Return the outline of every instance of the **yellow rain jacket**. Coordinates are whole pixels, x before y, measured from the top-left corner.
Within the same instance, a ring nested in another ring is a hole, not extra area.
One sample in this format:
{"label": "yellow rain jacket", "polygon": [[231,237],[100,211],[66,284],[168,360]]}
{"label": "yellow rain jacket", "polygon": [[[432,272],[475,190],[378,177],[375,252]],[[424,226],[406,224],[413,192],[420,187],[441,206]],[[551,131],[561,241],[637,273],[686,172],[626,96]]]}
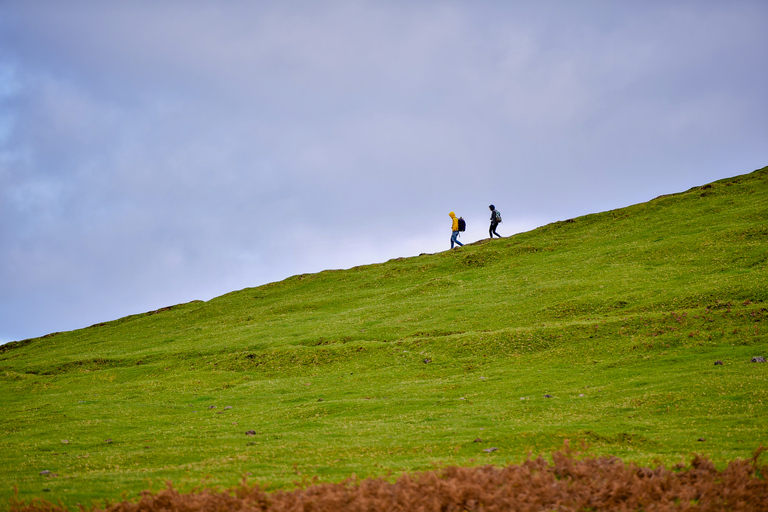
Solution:
{"label": "yellow rain jacket", "polygon": [[450,212],[449,215],[452,219],[452,231],[458,231],[459,227],[458,218],[456,217],[454,212]]}

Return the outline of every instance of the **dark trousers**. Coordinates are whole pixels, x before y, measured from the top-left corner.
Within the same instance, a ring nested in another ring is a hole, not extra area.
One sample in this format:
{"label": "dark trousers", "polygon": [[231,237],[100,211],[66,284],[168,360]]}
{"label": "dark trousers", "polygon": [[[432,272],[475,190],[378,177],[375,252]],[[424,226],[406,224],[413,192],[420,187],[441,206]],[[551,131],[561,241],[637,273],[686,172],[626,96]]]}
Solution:
{"label": "dark trousers", "polygon": [[451,242],[451,249],[453,249],[455,244],[460,245],[458,246],[463,246],[464,244],[458,241],[459,231],[452,231]]}
{"label": "dark trousers", "polygon": [[497,222],[491,222],[490,228],[489,231],[490,238],[494,238],[493,237],[494,234],[500,238],[501,238],[501,234],[500,236],[496,231],[496,229],[499,223]]}

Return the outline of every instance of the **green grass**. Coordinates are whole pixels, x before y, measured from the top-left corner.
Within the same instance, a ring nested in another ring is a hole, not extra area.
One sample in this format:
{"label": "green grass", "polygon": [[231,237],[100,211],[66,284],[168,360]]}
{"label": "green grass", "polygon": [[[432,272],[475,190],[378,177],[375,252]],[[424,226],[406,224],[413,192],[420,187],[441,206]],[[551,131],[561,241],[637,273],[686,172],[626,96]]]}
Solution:
{"label": "green grass", "polygon": [[[768,167],[759,171],[621,209],[556,223],[505,239],[479,242],[460,249],[345,270],[295,276],[284,281],[69,332],[16,343],[0,349],[1,428],[0,495],[7,500],[17,488],[20,499],[38,496],[70,505],[135,496],[142,489],[172,480],[178,488],[234,485],[245,475],[273,490],[311,479],[338,481],[350,476],[393,475],[447,465],[506,464],[560,448],[565,439],[587,442],[593,455],[613,455],[642,464],[675,464],[699,452],[722,466],[768,442],[768,364],[750,363],[751,356],[768,356],[766,329],[768,290]],[[46,469],[58,476],[39,476]]]}

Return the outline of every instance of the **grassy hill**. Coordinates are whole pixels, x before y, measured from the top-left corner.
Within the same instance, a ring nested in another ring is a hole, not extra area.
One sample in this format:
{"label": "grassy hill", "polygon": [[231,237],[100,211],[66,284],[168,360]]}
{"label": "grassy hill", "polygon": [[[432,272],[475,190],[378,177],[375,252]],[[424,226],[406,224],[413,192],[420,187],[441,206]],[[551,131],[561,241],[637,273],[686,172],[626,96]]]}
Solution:
{"label": "grassy hill", "polygon": [[233,485],[245,475],[274,489],[311,478],[335,482],[350,476],[388,475],[446,465],[503,464],[560,448],[564,440],[585,441],[594,455],[609,454],[644,464],[675,464],[698,452],[723,465],[768,443],[768,364],[750,363],[752,356],[768,356],[768,168],[621,209],[559,222],[502,240],[481,241],[456,250],[349,269],[296,276],[279,282],[67,332],[0,346],[0,405],[1,409],[0,496],[41,497],[70,505],[130,496],[170,479],[183,490],[202,485]]}

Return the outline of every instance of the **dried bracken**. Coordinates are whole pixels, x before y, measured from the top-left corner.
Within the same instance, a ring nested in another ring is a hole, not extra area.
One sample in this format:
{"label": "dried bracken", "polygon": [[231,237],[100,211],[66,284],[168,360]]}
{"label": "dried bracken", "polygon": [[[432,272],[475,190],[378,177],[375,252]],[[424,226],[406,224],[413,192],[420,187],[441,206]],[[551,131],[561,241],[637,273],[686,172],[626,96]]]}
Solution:
{"label": "dried bracken", "polygon": [[[204,490],[186,494],[180,493],[169,484],[166,489],[156,493],[145,491],[137,502],[123,501],[92,512],[153,512],[157,511],[192,512],[196,511],[217,512],[243,511],[254,512],[337,512],[486,511],[682,511],[768,511],[768,482],[765,478],[768,467],[757,462],[763,447],[750,459],[731,462],[725,470],[719,472],[708,459],[696,456],[688,467],[669,470],[662,467],[654,469],[623,463],[620,459],[609,457],[580,459],[567,445],[564,451],[554,453],[551,464],[541,458],[502,468],[492,466],[472,467],[453,467],[411,475],[405,474],[392,483],[380,478],[361,480],[352,479],[336,484],[316,484],[302,489],[269,493],[243,482],[239,487],[226,491]],[[11,510],[15,512],[62,512],[64,508],[42,500],[36,500],[28,504],[12,501]]]}

